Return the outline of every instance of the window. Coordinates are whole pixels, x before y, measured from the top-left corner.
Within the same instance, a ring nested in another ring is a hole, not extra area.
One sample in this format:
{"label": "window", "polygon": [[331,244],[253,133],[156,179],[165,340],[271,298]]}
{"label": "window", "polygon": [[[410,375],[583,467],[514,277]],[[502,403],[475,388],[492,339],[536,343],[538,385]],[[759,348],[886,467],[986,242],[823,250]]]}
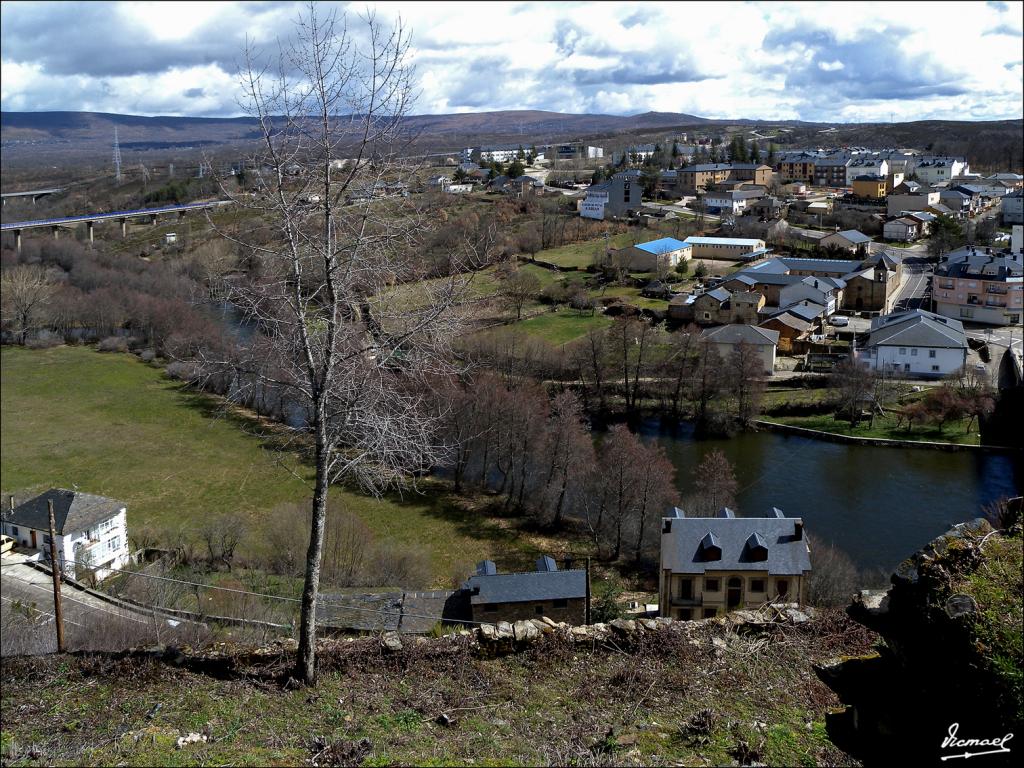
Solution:
{"label": "window", "polygon": [[43,541],[44,545],[48,547],[50,544],[51,538],[48,534],[44,534],[43,537]]}
{"label": "window", "polygon": [[556,599],[552,601],[553,608],[568,608],[568,599]]}
{"label": "window", "polygon": [[720,586],[720,580],[717,578],[705,578],[705,591],[710,592],[719,592],[721,587]]}
{"label": "window", "polygon": [[690,620],[692,617],[692,609],[680,609],[678,612],[678,620]]}
{"label": "window", "polygon": [[972,309],[961,307],[959,313],[961,318],[973,318],[974,314]]}
{"label": "window", "polygon": [[780,597],[785,597],[788,593],[788,589],[789,585],[787,579],[776,579],[776,594]]}
{"label": "window", "polygon": [[485,604],[483,607],[483,613],[496,613],[499,607],[495,604]]}
{"label": "window", "polygon": [[544,606],[542,604],[539,604],[535,605],[535,614],[540,616],[544,614],[545,612]]}
{"label": "window", "polygon": [[929,358],[936,358],[936,350],[932,349],[933,350],[929,350]]}
{"label": "window", "polygon": [[912,348],[911,351],[911,356],[917,356],[918,352],[918,349],[916,348]]}
{"label": "window", "polygon": [[703,618],[707,619],[708,618],[714,618],[717,614],[717,608],[705,608],[703,611]]}
{"label": "window", "polygon": [[931,367],[931,371],[934,372],[939,372],[941,368],[937,365],[932,365]]}
{"label": "window", "polygon": [[680,580],[680,585],[679,598],[687,600],[693,598],[693,580],[690,578],[684,578]]}
{"label": "window", "polygon": [[750,583],[750,588],[752,592],[759,593],[764,593],[766,590],[766,583],[764,579],[752,579]]}
{"label": "window", "polygon": [[19,533],[19,529],[15,526],[12,526],[12,535],[13,537],[17,537]]}
{"label": "window", "polygon": [[906,355],[906,348],[902,347],[900,347],[899,350],[899,354],[902,355]]}
{"label": "window", "polygon": [[120,536],[115,536],[108,540],[107,545],[109,551],[113,552],[120,548],[121,545],[120,540]]}

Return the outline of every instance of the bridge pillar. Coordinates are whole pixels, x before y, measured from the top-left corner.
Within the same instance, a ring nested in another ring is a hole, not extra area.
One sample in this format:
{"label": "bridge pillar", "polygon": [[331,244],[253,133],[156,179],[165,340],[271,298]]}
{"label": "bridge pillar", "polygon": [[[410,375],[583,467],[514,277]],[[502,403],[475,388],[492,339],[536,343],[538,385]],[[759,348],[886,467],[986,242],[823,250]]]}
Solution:
{"label": "bridge pillar", "polygon": [[59,239],[60,228],[56,226],[55,226],[53,227],[52,228],[54,241],[55,240]]}
{"label": "bridge pillar", "polygon": [[119,221],[121,226],[122,237],[126,239],[127,233],[127,219],[122,217]]}
{"label": "bridge pillar", "polygon": [[22,249],[22,230],[15,230],[14,232],[16,243],[16,250],[20,253]]}
{"label": "bridge pillar", "polygon": [[154,214],[150,216],[150,222],[153,227],[157,226],[157,216],[158,215]]}
{"label": "bridge pillar", "polygon": [[87,227],[88,237],[90,244],[94,242],[94,222],[90,221],[86,222]]}

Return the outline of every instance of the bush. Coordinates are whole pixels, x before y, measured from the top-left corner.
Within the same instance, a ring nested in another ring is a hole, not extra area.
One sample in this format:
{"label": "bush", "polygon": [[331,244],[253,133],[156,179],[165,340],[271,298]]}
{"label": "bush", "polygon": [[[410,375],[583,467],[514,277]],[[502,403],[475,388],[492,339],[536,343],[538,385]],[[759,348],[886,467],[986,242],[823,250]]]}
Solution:
{"label": "bush", "polygon": [[684,275],[688,274],[689,270],[689,262],[684,260],[679,263],[675,268],[675,272],[680,275]]}
{"label": "bush", "polygon": [[378,586],[399,586],[407,588],[422,587],[429,583],[431,571],[429,557],[420,549],[409,546],[399,546],[391,542],[384,542],[376,548],[371,566],[370,582]]}
{"label": "bush", "polygon": [[60,337],[49,331],[43,330],[25,340],[25,347],[29,349],[48,349],[60,345],[61,341]]}
{"label": "bush", "polygon": [[548,304],[554,304],[565,303],[568,298],[568,294],[566,288],[562,282],[556,282],[547,286],[541,293],[539,298],[541,302]]}
{"label": "bush", "polygon": [[98,344],[97,349],[101,352],[127,352],[129,344],[126,337],[109,336],[101,340]]}
{"label": "bush", "polygon": [[193,382],[198,379],[198,372],[195,366],[187,363],[179,362],[173,362],[168,365],[165,370],[165,375],[169,378],[180,381]]}
{"label": "bush", "polygon": [[156,355],[155,351],[152,349],[143,349],[139,354],[140,359],[144,362],[149,363],[155,359]]}

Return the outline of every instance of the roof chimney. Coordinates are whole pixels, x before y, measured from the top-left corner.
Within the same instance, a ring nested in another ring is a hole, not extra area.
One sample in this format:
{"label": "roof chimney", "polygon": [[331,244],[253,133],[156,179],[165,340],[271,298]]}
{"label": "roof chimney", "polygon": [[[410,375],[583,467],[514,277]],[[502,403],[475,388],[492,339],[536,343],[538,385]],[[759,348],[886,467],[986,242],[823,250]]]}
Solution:
{"label": "roof chimney", "polygon": [[802,519],[797,519],[794,524],[794,536],[797,541],[803,539],[803,524]]}

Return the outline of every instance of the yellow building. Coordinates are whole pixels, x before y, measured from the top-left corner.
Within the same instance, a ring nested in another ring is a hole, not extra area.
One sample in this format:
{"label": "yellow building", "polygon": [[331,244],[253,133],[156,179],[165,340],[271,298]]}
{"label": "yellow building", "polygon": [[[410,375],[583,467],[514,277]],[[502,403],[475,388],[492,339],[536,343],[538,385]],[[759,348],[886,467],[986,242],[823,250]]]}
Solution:
{"label": "yellow building", "polygon": [[659,615],[683,620],[710,618],[732,610],[754,609],[768,603],[806,603],[807,580],[811,570],[810,554],[802,518],[786,518],[780,510],[774,507],[766,518],[737,518],[729,509],[722,509],[715,518],[686,517],[681,510],[675,508],[673,515],[662,520],[661,555],[659,586]]}
{"label": "yellow building", "polygon": [[884,199],[890,190],[889,181],[885,177],[870,175],[864,175],[856,177],[853,181],[853,194],[857,197],[875,199]]}

